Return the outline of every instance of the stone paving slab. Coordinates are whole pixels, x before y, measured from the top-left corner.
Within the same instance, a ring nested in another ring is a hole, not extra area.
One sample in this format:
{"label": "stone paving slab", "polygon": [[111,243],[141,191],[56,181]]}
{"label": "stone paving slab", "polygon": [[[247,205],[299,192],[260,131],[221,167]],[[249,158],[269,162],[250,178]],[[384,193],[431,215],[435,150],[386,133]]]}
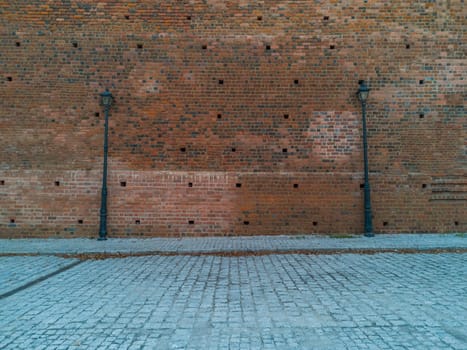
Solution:
{"label": "stone paving slab", "polygon": [[20,254],[24,253],[53,254],[62,253],[67,254],[104,252],[109,253],[126,253],[165,252],[176,253],[197,252],[204,253],[208,252],[245,251],[292,251],[301,250],[366,249],[413,249],[458,248],[467,248],[467,235],[463,234],[383,234],[370,238],[362,236],[345,236],[350,238],[343,238],[328,236],[309,235],[305,236],[269,236],[235,237],[170,238],[111,238],[106,241],[99,241],[87,238],[63,239],[0,239],[0,254]]}
{"label": "stone paving slab", "polygon": [[24,257],[20,256],[18,257],[0,257],[0,296],[10,292],[33,281],[48,275],[57,271],[76,262],[78,259],[66,259],[50,256],[46,256]]}
{"label": "stone paving slab", "polygon": [[66,271],[0,301],[0,349],[277,349],[315,349],[319,350],[360,349],[407,349],[434,350],[446,349],[467,350],[467,254],[386,254],[368,255],[349,254],[331,255],[304,255],[294,254],[232,257],[210,256],[151,256],[86,261]]}

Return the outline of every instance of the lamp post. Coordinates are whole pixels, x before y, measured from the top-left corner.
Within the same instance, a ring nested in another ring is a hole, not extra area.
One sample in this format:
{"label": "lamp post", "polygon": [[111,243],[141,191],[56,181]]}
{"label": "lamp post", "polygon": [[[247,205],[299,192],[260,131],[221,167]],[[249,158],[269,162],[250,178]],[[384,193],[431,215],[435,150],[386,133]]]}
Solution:
{"label": "lamp post", "polygon": [[106,240],[107,232],[107,167],[108,145],[108,120],[109,110],[112,103],[113,97],[111,93],[107,90],[100,94],[101,98],[101,103],[104,107],[105,111],[105,121],[104,144],[103,176],[102,181],[101,201],[100,216],[99,236],[98,240],[101,241]]}
{"label": "lamp post", "polygon": [[367,140],[366,117],[366,103],[370,90],[363,80],[358,84],[360,85],[357,94],[362,106],[362,114],[363,136],[364,165],[364,235],[367,237],[373,237],[372,213],[370,195],[369,173],[368,166],[368,147]]}

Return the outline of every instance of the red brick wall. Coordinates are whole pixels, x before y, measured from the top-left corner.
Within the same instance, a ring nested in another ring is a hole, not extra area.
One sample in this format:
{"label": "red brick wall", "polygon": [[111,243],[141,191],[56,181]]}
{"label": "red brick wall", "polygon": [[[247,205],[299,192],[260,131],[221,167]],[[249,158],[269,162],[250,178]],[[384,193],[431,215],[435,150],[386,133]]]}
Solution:
{"label": "red brick wall", "polygon": [[108,88],[116,99],[110,111],[109,157],[109,235],[161,235],[166,236],[337,233],[359,233],[363,231],[363,170],[360,103],[356,97],[359,80],[366,80],[372,89],[368,103],[368,135],[370,176],[375,232],[443,232],[466,231],[467,224],[466,61],[464,1],[435,2],[423,1],[201,1],[88,1],[0,1],[1,14],[0,89],[0,236],[96,236],[98,230],[103,146],[103,113],[98,94]]}

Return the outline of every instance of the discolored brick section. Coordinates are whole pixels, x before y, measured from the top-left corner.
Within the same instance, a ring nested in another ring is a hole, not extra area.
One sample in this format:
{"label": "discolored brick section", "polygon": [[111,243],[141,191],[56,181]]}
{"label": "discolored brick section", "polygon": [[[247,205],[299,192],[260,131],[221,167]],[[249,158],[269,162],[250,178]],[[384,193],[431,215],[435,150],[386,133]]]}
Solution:
{"label": "discolored brick section", "polygon": [[110,111],[109,160],[109,234],[115,236],[171,236],[338,233],[360,233],[363,229],[363,176],[361,110],[356,94],[359,80],[366,80],[372,89],[368,103],[369,160],[375,232],[465,232],[467,227],[466,129],[465,114],[466,33],[463,14],[464,2],[345,1],[327,2],[294,1],[277,2],[196,0],[188,2],[175,1],[37,2],[3,2],[0,20],[1,70],[0,237],[47,236],[94,236],[98,228],[102,166],[103,111],[98,94],[108,88],[116,98]]}

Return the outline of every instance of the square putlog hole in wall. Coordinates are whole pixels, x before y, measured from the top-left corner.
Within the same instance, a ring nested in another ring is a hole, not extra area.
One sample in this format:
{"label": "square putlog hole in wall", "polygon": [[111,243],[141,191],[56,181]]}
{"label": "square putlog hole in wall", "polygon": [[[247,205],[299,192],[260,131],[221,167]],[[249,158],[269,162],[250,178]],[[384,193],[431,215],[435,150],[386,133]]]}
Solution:
{"label": "square putlog hole in wall", "polygon": [[139,219],[136,219],[135,222],[135,224],[139,225],[141,222]]}
{"label": "square putlog hole in wall", "polygon": [[329,20],[329,16],[324,16],[323,19],[324,21],[328,21]]}
{"label": "square putlog hole in wall", "polygon": [[299,80],[297,79],[295,79],[294,82],[295,85],[298,85],[299,84]]}
{"label": "square putlog hole in wall", "polygon": [[0,180],[0,185],[3,185],[1,186],[5,185],[5,181],[4,180]]}
{"label": "square putlog hole in wall", "polygon": [[242,186],[242,184],[240,183],[236,183],[236,188],[241,188]]}
{"label": "square putlog hole in wall", "polygon": [[72,45],[75,49],[76,48],[78,47],[78,43],[77,42],[73,42]]}
{"label": "square putlog hole in wall", "polygon": [[260,21],[264,18],[260,15],[258,17],[257,15],[257,20]]}
{"label": "square putlog hole in wall", "polygon": [[284,119],[289,119],[289,114],[285,114],[283,115]]}
{"label": "square putlog hole in wall", "polygon": [[224,80],[222,79],[221,79],[217,82],[221,85],[224,84]]}
{"label": "square putlog hole in wall", "polygon": [[56,181],[54,182],[55,186],[58,186],[56,187],[60,186],[60,181]]}
{"label": "square putlog hole in wall", "polygon": [[188,187],[191,187],[189,188],[193,187],[193,183],[191,182],[189,182],[188,185]]}
{"label": "square putlog hole in wall", "polygon": [[184,147],[180,148],[180,152],[184,153],[185,151],[186,153],[186,149],[187,148]]}
{"label": "square putlog hole in wall", "polygon": [[137,49],[143,49],[143,44],[137,44]]}
{"label": "square putlog hole in wall", "polygon": [[333,50],[335,49],[335,45],[330,45],[330,49]]}
{"label": "square putlog hole in wall", "polygon": [[7,76],[7,81],[11,82],[13,79],[10,75],[8,78]]}
{"label": "square putlog hole in wall", "polygon": [[10,224],[14,224],[16,222],[14,218],[11,218],[10,220]]}
{"label": "square putlog hole in wall", "polygon": [[188,223],[190,225],[194,225],[195,223],[195,221],[193,220],[189,220]]}
{"label": "square putlog hole in wall", "polygon": [[18,48],[19,46],[20,48],[21,44],[20,42],[16,42],[15,44]]}
{"label": "square putlog hole in wall", "polygon": [[293,184],[293,188],[298,188],[299,186],[299,184]]}
{"label": "square putlog hole in wall", "polygon": [[271,46],[270,45],[266,45],[266,50],[271,50]]}
{"label": "square putlog hole in wall", "polygon": [[85,222],[81,219],[79,219],[78,222],[78,224],[82,224]]}
{"label": "square putlog hole in wall", "polygon": [[248,221],[244,221],[243,223],[244,225],[248,225],[251,223]]}
{"label": "square putlog hole in wall", "polygon": [[419,79],[419,84],[422,85],[424,84],[424,80],[422,78],[420,81]]}
{"label": "square putlog hole in wall", "polygon": [[126,187],[127,186],[127,182],[125,181],[121,181],[120,184],[121,187]]}

